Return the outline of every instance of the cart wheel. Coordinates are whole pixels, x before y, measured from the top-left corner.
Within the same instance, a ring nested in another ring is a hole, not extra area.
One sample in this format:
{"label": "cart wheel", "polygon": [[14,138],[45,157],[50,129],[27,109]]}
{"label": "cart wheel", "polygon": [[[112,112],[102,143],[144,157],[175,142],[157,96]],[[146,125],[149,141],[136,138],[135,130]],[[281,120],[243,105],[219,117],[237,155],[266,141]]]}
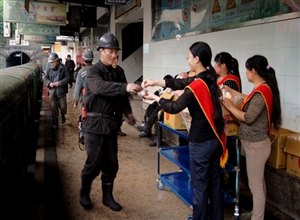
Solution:
{"label": "cart wheel", "polygon": [[192,214],[189,214],[187,218],[187,220],[192,220],[193,219]]}
{"label": "cart wheel", "polygon": [[164,190],[165,186],[164,182],[163,184],[161,180],[158,180],[156,185],[159,190]]}

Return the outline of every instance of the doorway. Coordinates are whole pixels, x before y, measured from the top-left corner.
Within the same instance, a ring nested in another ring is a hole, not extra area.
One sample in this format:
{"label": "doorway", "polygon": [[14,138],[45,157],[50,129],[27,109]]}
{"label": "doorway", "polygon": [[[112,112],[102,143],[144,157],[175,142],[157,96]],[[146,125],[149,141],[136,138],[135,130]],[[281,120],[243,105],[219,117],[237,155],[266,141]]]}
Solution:
{"label": "doorway", "polygon": [[6,67],[10,67],[24,64],[29,62],[30,58],[26,53],[20,51],[16,51],[12,53],[7,57],[6,62]]}

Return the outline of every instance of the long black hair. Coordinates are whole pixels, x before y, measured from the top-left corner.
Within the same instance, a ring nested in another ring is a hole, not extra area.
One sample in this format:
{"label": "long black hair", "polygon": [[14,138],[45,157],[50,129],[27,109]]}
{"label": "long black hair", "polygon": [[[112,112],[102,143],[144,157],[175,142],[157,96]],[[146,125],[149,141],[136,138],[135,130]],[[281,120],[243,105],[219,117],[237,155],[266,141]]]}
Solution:
{"label": "long black hair", "polygon": [[259,55],[255,55],[247,60],[245,64],[245,67],[249,70],[255,69],[259,75],[261,77],[264,79],[270,88],[272,92],[273,96],[273,108],[272,112],[271,121],[275,129],[279,128],[282,122],[281,111],[280,97],[280,93],[278,87],[277,79],[276,78],[275,71],[270,65],[269,67],[268,60],[263,56]]}
{"label": "long black hair", "polygon": [[[239,71],[239,64],[237,60],[233,57],[232,56],[232,55],[227,52],[222,52],[220,53],[219,53],[215,56],[214,61],[219,63],[221,64],[225,64],[227,68],[230,73],[236,76],[240,79],[240,83],[241,81],[241,79]],[[240,93],[242,90],[242,85],[240,85]]]}
{"label": "long black hair", "polygon": [[221,105],[219,97],[223,96],[222,95],[217,85],[217,75],[214,68],[213,68],[211,64],[212,54],[211,49],[207,43],[203,42],[196,42],[189,48],[191,52],[191,53],[194,57],[198,56],[201,63],[202,63],[203,67],[207,68],[207,74],[203,74],[204,78],[200,76],[202,80],[204,80],[208,87],[210,92],[214,109],[213,119],[218,133],[220,134],[223,131],[224,127],[224,119],[222,113]]}

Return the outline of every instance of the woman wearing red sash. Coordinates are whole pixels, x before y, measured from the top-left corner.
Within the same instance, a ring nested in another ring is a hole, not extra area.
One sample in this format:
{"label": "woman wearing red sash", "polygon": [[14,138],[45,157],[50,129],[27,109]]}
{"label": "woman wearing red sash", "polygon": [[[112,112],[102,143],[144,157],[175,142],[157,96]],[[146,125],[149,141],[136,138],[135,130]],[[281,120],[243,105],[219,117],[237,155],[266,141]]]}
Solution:
{"label": "woman wearing red sash", "polygon": [[226,91],[232,92],[236,96],[242,96],[244,99],[241,110],[234,107],[230,100],[226,99],[223,99],[223,104],[234,116],[240,120],[239,136],[246,155],[246,162],[249,187],[253,196],[253,203],[252,220],[263,220],[264,216],[266,196],[266,190],[264,178],[264,172],[265,164],[270,154],[271,148],[270,135],[272,123],[275,129],[278,129],[282,121],[281,116],[280,95],[274,69],[268,65],[268,61],[264,56],[256,55],[246,60],[246,74],[248,81],[254,84],[254,90],[247,96],[225,86]]}
{"label": "woman wearing red sash", "polygon": [[220,52],[222,53],[217,54],[214,59],[215,63],[214,67],[216,72],[218,75],[217,83],[219,86],[223,84],[237,91],[241,92],[241,81],[239,71],[239,66],[238,61],[229,54],[230,53],[224,52]]}
{"label": "woman wearing red sash", "polygon": [[173,79],[162,81],[144,80],[144,86],[164,86],[169,87],[175,90],[185,89],[184,93],[175,101],[168,100],[157,96],[152,93],[148,93],[144,98],[150,100],[155,100],[161,105],[166,112],[173,114],[178,113],[186,107],[188,107],[192,119],[191,126],[189,133],[189,148],[190,170],[192,185],[194,191],[193,200],[193,219],[197,220],[201,219],[208,220],[208,198],[210,201],[210,219],[219,220],[223,219],[223,210],[220,185],[220,165],[224,166],[228,157],[228,153],[225,145],[226,139],[224,131],[224,122],[222,114],[221,105],[219,98],[222,92],[218,89],[217,82],[217,75],[214,69],[211,65],[212,53],[209,45],[203,42],[196,42],[191,47],[187,59],[190,66],[190,70],[198,74],[194,77],[183,79]]}
{"label": "woman wearing red sash", "polygon": [[[217,83],[218,86],[225,85],[241,93],[242,89],[240,76],[239,69],[239,65],[238,61],[227,52],[220,52],[215,56],[214,61],[215,62],[214,67],[216,72],[218,76]],[[230,192],[231,194],[235,194],[236,190],[235,191],[236,183],[236,172],[228,172],[228,184],[225,183],[225,173],[221,173],[221,188],[226,191]],[[235,140],[229,140],[226,145],[228,150],[229,157],[228,158],[228,163],[234,166],[238,165],[237,164],[237,158],[236,145]]]}

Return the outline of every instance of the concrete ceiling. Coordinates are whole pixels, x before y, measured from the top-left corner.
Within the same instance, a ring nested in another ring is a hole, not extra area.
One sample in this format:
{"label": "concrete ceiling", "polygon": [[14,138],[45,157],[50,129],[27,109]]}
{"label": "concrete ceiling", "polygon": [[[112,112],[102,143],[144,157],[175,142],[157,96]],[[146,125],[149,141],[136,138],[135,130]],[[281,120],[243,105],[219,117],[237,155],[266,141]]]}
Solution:
{"label": "concrete ceiling", "polygon": [[123,24],[134,23],[138,22],[142,22],[143,20],[143,9],[139,8],[135,9],[137,10],[132,9],[134,10],[128,12],[127,14],[126,12],[126,16],[122,16],[116,19],[116,23]]}
{"label": "concrete ceiling", "polygon": [[[143,11],[141,8],[138,8],[130,10],[123,19],[122,15],[120,18],[116,19],[116,23],[134,23],[143,21]],[[85,1],[79,0],[59,0],[59,2],[64,2],[84,5],[87,6],[93,6],[106,8],[110,10],[110,5],[108,5],[104,4],[104,0],[83,0]]]}
{"label": "concrete ceiling", "polygon": [[[116,23],[119,24],[127,24],[131,23],[142,22],[143,20],[143,11],[140,7],[136,7],[128,12],[122,16],[116,19]],[[109,9],[110,11],[111,6],[109,5],[104,4],[105,0],[83,0],[85,1],[79,0],[40,0],[38,1],[57,2],[66,3],[79,5],[100,7]],[[79,28],[77,27],[70,27],[68,25],[64,26],[61,26],[61,31],[64,35],[73,36],[75,32],[79,32]]]}

